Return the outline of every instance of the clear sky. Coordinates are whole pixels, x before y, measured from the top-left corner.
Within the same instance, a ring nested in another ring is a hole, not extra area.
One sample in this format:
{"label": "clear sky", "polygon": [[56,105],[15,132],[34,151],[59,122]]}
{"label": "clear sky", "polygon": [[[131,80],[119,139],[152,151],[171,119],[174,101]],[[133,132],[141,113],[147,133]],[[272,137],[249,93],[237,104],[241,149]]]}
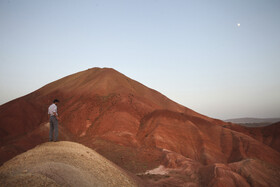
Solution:
{"label": "clear sky", "polygon": [[151,88],[155,89],[177,102],[198,112],[211,117],[223,119],[242,117],[280,117],[280,0],[123,0],[99,1],[73,0],[0,0],[0,105],[36,90],[49,83],[65,76],[94,67],[111,67]]}

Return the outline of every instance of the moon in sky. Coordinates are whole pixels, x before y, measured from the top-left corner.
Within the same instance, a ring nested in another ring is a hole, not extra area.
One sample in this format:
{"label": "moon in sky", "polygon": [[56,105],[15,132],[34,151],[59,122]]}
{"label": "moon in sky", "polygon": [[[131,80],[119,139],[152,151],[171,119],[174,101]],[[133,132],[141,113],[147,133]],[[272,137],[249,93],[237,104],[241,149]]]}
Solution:
{"label": "moon in sky", "polygon": [[237,26],[240,27],[240,23],[237,23]]}

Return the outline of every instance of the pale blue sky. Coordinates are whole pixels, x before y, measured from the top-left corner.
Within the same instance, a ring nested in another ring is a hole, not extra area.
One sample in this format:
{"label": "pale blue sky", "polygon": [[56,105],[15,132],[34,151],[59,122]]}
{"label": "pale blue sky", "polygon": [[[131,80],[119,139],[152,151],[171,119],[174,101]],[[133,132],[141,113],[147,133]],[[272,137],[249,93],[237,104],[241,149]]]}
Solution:
{"label": "pale blue sky", "polygon": [[200,113],[216,118],[223,119],[241,117],[280,117],[280,0],[274,0],[137,0],[88,1],[72,0],[0,0],[0,104],[27,94],[51,82],[68,75],[94,67],[111,67],[132,78],[162,93],[171,99]]}

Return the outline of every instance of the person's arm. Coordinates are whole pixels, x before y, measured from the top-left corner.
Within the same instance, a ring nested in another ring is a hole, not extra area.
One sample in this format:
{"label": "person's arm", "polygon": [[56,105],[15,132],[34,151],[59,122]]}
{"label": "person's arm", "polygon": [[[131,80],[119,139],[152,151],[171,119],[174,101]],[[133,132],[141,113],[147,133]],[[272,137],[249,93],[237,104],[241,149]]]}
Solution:
{"label": "person's arm", "polygon": [[57,119],[58,121],[60,119],[57,112],[57,108],[56,111],[53,113]]}

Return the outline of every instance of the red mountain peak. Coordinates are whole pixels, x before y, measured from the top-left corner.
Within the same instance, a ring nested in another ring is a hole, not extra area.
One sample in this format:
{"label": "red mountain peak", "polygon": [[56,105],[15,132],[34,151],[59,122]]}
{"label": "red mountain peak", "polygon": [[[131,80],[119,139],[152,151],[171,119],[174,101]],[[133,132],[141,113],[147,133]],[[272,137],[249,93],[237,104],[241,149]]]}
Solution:
{"label": "red mountain peak", "polygon": [[[189,182],[199,185],[209,184],[222,185],[222,179],[230,184],[247,184],[248,172],[256,180],[261,180],[260,185],[264,181],[273,181],[265,184],[272,186],[280,180],[270,180],[272,170],[279,171],[280,163],[280,154],[276,148],[279,143],[279,138],[269,127],[256,129],[247,129],[204,116],[169,99],[160,93],[141,84],[110,68],[92,68],[63,78],[53,82],[41,88],[30,94],[0,106],[0,125],[1,145],[0,155],[1,163],[20,153],[48,140],[48,124],[47,109],[54,98],[59,98],[58,112],[61,117],[59,138],[63,140],[76,141],[94,149],[123,168],[137,173],[152,169],[161,165],[160,169],[169,174],[170,179],[160,178],[158,182],[152,181],[151,183],[156,185],[165,184],[176,181],[179,187]],[[261,176],[249,168],[260,168],[265,173]],[[245,163],[252,164],[245,172],[240,172]],[[279,125],[273,127],[273,131],[278,131]],[[172,168],[176,170],[175,174]]]}

